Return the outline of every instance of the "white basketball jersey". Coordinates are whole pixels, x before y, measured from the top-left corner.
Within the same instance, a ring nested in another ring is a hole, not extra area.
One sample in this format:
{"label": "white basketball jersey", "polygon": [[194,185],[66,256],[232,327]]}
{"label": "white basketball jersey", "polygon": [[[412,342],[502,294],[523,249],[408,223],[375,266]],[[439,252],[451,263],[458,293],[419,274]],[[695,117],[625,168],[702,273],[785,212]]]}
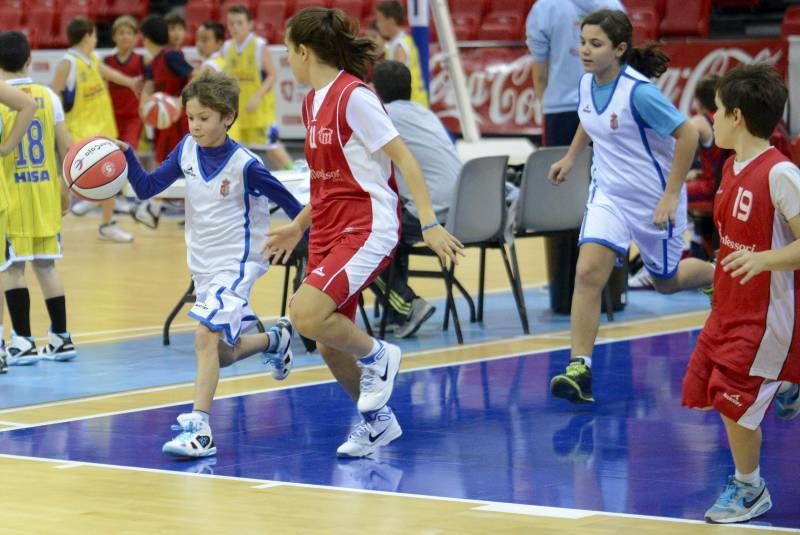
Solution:
{"label": "white basketball jersey", "polygon": [[[671,168],[676,140],[670,136],[664,138],[646,125],[633,106],[633,93],[637,85],[651,83],[646,77],[629,66],[625,66],[617,79],[613,93],[605,108],[598,109],[592,97],[592,74],[588,73],[581,78],[580,87],[579,114],[581,125],[593,141],[592,179],[599,188],[624,209],[629,207],[633,210],[641,208],[641,217],[652,217],[652,212],[663,195]],[[686,188],[683,186],[676,214],[676,230],[685,226],[686,212]]]}
{"label": "white basketball jersey", "polygon": [[188,267],[193,274],[205,274],[232,271],[243,273],[248,263],[247,272],[256,267],[252,262],[266,270],[266,263],[261,252],[269,229],[269,202],[266,197],[249,195],[245,186],[245,171],[249,163],[260,159],[242,147],[237,147],[220,168],[205,176],[199,160],[197,144],[191,136],[186,136],[181,143],[180,163],[186,182],[185,233]]}

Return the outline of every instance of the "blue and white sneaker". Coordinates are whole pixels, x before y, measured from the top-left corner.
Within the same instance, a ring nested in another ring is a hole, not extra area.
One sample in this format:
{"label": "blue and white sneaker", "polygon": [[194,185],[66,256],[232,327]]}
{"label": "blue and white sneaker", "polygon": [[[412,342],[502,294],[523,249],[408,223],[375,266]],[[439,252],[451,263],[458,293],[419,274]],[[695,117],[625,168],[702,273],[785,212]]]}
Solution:
{"label": "blue and white sneaker", "polygon": [[337,448],[337,456],[342,457],[356,458],[365,457],[374,453],[378,447],[387,445],[402,435],[402,430],[393,411],[387,406],[376,415],[372,422],[368,424],[365,420],[361,420],[350,433],[346,441]]}
{"label": "blue and white sneaker", "polygon": [[8,366],[23,366],[35,364],[40,360],[40,356],[37,350],[34,340],[29,337],[20,336],[12,333],[9,344],[6,351],[7,355],[6,361]]}
{"label": "blue and white sneaker", "polygon": [[372,357],[369,363],[364,363],[362,359],[357,362],[361,369],[360,386],[360,393],[357,404],[359,412],[366,413],[379,410],[387,404],[391,396],[396,376],[399,370],[402,355],[399,347],[384,341],[377,354]]}
{"label": "blue and white sneaker", "polygon": [[738,481],[734,476],[730,476],[728,484],[714,505],[705,514],[705,520],[710,523],[730,523],[743,522],[759,516],[767,512],[772,506],[771,497],[762,478],[759,486],[751,485]]}
{"label": "blue and white sneaker", "polygon": [[4,374],[8,372],[8,367],[6,359],[7,359],[7,355],[4,342],[0,339],[0,374]]}
{"label": "blue and white sneaker", "polygon": [[795,418],[800,412],[800,385],[794,383],[787,391],[777,394],[775,398],[775,409],[779,418],[787,420]]}
{"label": "blue and white sneaker", "polygon": [[293,356],[291,348],[291,341],[293,333],[293,328],[288,317],[282,317],[268,330],[274,332],[278,335],[278,349],[274,352],[264,352],[264,362],[275,380],[281,381],[287,378],[293,366]]}
{"label": "blue and white sneaker", "polygon": [[178,424],[170,426],[173,431],[182,431],[179,435],[164,444],[162,448],[163,453],[180,458],[192,458],[212,456],[216,454],[216,449],[209,424],[198,415],[193,413],[184,413],[177,416]]}

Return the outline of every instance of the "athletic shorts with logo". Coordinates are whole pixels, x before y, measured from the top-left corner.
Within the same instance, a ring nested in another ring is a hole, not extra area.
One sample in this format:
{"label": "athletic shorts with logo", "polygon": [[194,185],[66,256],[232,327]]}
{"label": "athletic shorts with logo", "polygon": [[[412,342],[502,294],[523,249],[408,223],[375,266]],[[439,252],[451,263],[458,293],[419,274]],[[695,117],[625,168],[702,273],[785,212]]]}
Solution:
{"label": "athletic shorts with logo", "polygon": [[682,404],[690,408],[705,408],[712,407],[723,415],[748,429],[754,430],[759,426],[782,381],[778,381],[749,375],[740,371],[717,364],[706,354],[696,348],[692,355],[684,378]]}

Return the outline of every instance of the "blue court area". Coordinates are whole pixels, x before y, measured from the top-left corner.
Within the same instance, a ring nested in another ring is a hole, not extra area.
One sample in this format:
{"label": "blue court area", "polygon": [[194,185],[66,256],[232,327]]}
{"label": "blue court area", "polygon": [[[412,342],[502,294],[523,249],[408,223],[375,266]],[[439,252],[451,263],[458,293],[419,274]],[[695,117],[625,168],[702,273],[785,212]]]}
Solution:
{"label": "blue court area", "polygon": [[[195,365],[193,333],[173,333],[171,346],[162,346],[160,336],[126,340],[110,343],[81,345],[80,335],[75,338],[80,357],[69,363],[40,362],[36,366],[12,368],[9,374],[0,376],[0,409],[189,382],[194,381]],[[469,323],[467,307],[461,297],[456,300],[466,343],[507,339],[523,335],[513,300],[509,292],[487,293],[483,323]],[[620,322],[708,309],[708,299],[696,291],[665,296],[649,291],[628,292],[629,302],[624,311],[616,314],[615,321]],[[442,299],[433,301],[437,308],[435,315],[425,323],[415,336],[403,340],[387,339],[400,345],[405,353],[457,345],[452,325],[447,333],[442,331],[444,304]],[[546,287],[530,287],[525,293],[532,335],[569,330],[569,316],[553,314],[549,307],[549,295]],[[222,377],[264,372],[260,358],[253,357],[222,370]],[[299,340],[295,339],[295,367],[322,364],[318,354],[307,354]],[[185,307],[177,322],[191,322],[185,315],[190,307]],[[177,300],[184,288],[173,288],[169,293]]]}
{"label": "blue court area", "polygon": [[[575,406],[548,396],[548,378],[562,369],[567,355],[564,350],[400,373],[392,403],[405,434],[371,460],[337,460],[334,452],[358,417],[351,402],[333,382],[217,400],[212,421],[219,453],[216,458],[196,461],[174,461],[159,451],[178,412],[190,410],[188,404],[11,431],[0,432],[0,453],[128,466],[417,494],[681,518],[699,519],[720,493],[733,468],[720,419],[716,413],[691,411],[680,407],[682,377],[697,331],[663,335],[598,345],[594,359],[596,405]],[[771,412],[765,420],[762,471],[774,500],[774,508],[756,523],[800,528],[796,422],[780,422]]]}

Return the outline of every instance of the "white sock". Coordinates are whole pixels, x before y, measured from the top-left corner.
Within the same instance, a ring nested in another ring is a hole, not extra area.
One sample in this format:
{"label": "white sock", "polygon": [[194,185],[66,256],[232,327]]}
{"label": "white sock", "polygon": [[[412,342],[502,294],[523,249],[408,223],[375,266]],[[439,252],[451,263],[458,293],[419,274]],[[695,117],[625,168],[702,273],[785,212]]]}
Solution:
{"label": "white sock", "polygon": [[208,424],[209,422],[209,414],[203,411],[202,411],[195,409],[191,413],[198,416],[203,420],[204,423]]}
{"label": "white sock", "polygon": [[[793,383],[786,381],[782,381],[782,383],[779,387],[777,394],[782,394],[786,392],[792,388],[794,386]],[[2,327],[0,327],[0,338],[2,338]]]}
{"label": "white sock", "polygon": [[364,364],[372,364],[372,358],[381,350],[382,346],[381,342],[375,338],[372,339],[373,342],[372,347],[369,353],[359,358]]}
{"label": "white sock", "polygon": [[743,483],[754,486],[760,486],[760,467],[756,467],[754,471],[748,474],[743,474],[736,470],[734,478]]}
{"label": "white sock", "polygon": [[267,346],[265,352],[269,353],[273,353],[277,351],[278,347],[279,339],[279,333],[271,328],[266,331],[268,341]]}
{"label": "white sock", "polygon": [[582,359],[587,367],[591,368],[592,363],[592,359],[588,356],[579,355],[575,357],[573,357],[573,361],[575,359]]}

